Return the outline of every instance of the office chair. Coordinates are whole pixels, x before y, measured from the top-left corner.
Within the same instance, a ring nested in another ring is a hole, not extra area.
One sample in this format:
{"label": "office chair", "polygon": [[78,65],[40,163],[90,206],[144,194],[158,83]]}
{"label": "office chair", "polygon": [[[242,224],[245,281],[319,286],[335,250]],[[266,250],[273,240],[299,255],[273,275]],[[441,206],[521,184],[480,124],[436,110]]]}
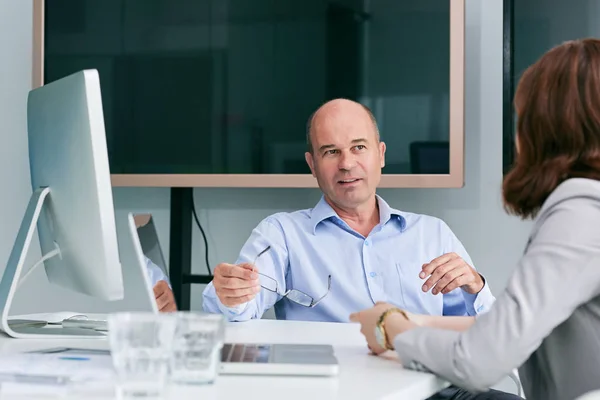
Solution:
{"label": "office chair", "polygon": [[[524,398],[522,385],[520,381],[520,379],[518,375],[518,372],[515,368],[508,376],[515,384],[517,387],[517,395]],[[598,399],[600,400],[600,396]]]}

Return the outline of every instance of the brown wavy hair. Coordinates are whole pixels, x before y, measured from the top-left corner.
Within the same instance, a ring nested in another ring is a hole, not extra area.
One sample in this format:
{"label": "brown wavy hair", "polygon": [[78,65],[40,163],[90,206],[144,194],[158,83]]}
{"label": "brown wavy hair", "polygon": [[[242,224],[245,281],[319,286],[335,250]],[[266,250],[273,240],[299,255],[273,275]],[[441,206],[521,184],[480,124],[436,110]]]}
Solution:
{"label": "brown wavy hair", "polygon": [[550,194],[565,180],[576,177],[600,180],[600,39],[584,39],[564,43],[550,50],[524,72],[515,94],[514,103],[517,115],[517,155],[513,168],[506,176],[503,183],[504,206],[507,211],[524,219],[535,217]]}

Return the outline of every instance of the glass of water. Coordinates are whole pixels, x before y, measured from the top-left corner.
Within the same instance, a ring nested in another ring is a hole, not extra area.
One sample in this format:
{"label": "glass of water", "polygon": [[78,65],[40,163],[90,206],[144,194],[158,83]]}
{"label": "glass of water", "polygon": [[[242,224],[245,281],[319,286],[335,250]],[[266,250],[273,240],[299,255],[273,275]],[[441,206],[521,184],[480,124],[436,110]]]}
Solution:
{"label": "glass of water", "polygon": [[176,314],[177,321],[171,361],[171,381],[177,384],[210,384],[214,382],[219,371],[221,355],[224,339],[225,321],[223,315],[193,312],[180,312]]}
{"label": "glass of water", "polygon": [[108,315],[108,331],[111,353],[118,381],[117,390],[118,397],[123,399],[160,398],[165,396],[169,370],[169,361],[171,356],[173,339],[176,325],[176,321],[173,315],[169,313],[154,314],[154,313],[135,312],[131,313],[119,313]]}

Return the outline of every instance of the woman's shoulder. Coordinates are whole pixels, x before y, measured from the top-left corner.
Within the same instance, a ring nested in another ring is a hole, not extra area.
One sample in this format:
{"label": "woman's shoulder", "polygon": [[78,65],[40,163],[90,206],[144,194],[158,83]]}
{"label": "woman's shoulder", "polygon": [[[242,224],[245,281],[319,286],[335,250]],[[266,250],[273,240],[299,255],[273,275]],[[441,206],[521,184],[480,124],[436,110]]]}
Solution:
{"label": "woman's shoulder", "polygon": [[539,236],[547,237],[549,235],[555,239],[570,240],[576,238],[582,242],[593,241],[600,245],[600,181],[582,178],[572,178],[563,182],[551,193],[538,214],[530,236],[530,241]]}
{"label": "woman's shoulder", "polygon": [[545,201],[538,215],[542,220],[544,215],[549,213],[558,207],[563,207],[572,208],[575,212],[583,204],[589,203],[592,207],[596,206],[600,207],[600,181],[586,178],[572,178],[566,180],[556,187],[556,188]]}

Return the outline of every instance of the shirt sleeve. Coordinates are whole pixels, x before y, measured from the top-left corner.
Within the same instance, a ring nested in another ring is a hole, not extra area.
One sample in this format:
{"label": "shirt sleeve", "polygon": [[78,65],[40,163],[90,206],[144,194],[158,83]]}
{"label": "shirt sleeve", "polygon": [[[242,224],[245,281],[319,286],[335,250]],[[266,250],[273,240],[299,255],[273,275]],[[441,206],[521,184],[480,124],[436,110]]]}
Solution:
{"label": "shirt sleeve", "polygon": [[[495,302],[495,298],[492,293],[486,279],[482,276],[484,280],[484,285],[481,291],[476,294],[471,294],[459,288],[456,289],[451,292],[444,295],[443,315],[452,316],[476,316],[487,312]],[[444,224],[444,228],[447,232],[447,243],[444,249],[444,254],[453,252],[459,255],[466,263],[475,268],[472,260],[463,245],[460,241],[447,225]]]}
{"label": "shirt sleeve", "polygon": [[564,201],[554,207],[540,224],[506,289],[488,312],[478,317],[474,325],[466,331],[460,332],[421,327],[399,334],[394,341],[396,350],[404,366],[408,368],[425,369],[433,372],[457,385],[472,391],[484,391],[504,377],[513,369],[522,365],[556,327],[568,319],[577,308],[600,294],[600,275],[598,271],[598,261],[600,254],[600,203],[589,199],[576,198]]}
{"label": "shirt sleeve", "polygon": [[[258,276],[262,283],[271,278],[276,282],[279,293],[284,293],[286,289],[286,276],[288,269],[288,253],[283,231],[278,221],[274,217],[269,217],[261,222],[253,231],[243,247],[235,264],[248,262],[252,263],[258,254],[270,245],[270,250],[265,253],[257,260],[256,267],[262,276]],[[203,309],[207,312],[223,314],[229,321],[243,321],[253,319],[258,319],[279,300],[282,296],[265,289],[261,290],[252,301],[233,307],[228,307],[222,304],[217,295],[212,282],[207,285],[203,293]]]}
{"label": "shirt sleeve", "polygon": [[161,280],[165,281],[171,289],[171,284],[169,279],[160,267],[154,263],[151,259],[144,255],[146,263],[147,270],[149,275],[150,281],[153,287]]}

